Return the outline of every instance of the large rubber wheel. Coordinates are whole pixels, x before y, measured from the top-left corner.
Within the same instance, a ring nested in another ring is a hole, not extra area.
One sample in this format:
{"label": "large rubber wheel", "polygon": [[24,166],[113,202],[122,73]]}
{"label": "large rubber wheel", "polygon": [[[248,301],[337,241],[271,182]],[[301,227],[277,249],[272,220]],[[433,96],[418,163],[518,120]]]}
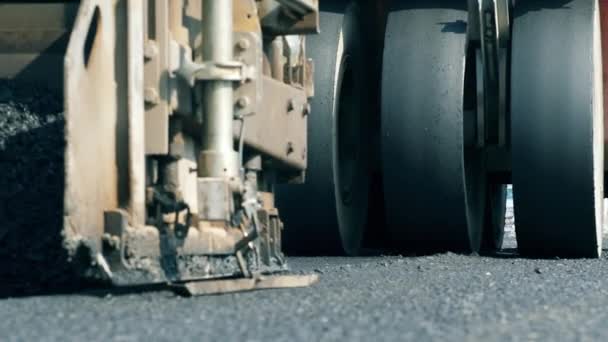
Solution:
{"label": "large rubber wheel", "polygon": [[329,4],[321,7],[320,18],[321,34],[307,38],[307,53],[315,62],[315,95],[311,101],[312,110],[308,122],[308,165],[305,184],[280,187],[277,192],[280,213],[285,223],[283,244],[288,254],[338,255],[343,254],[355,255],[360,252],[368,210],[368,197],[370,177],[369,148],[366,138],[370,136],[367,111],[369,91],[365,89],[367,68],[361,42],[359,7],[355,4]]}
{"label": "large rubber wheel", "polygon": [[544,256],[596,257],[601,254],[602,236],[603,163],[603,112],[601,52],[598,5],[596,0],[530,0],[516,2],[514,10],[512,53],[512,149],[514,205],[518,247],[521,254]]}
{"label": "large rubber wheel", "polygon": [[464,146],[464,125],[475,125],[475,111],[464,109],[465,97],[465,64],[467,52],[467,1],[432,0],[418,1],[397,1],[388,17],[383,66],[382,95],[382,156],[386,215],[390,237],[397,248],[406,251],[452,251],[463,252],[478,251],[480,247],[484,213],[485,191],[485,176],[481,154],[474,147]]}

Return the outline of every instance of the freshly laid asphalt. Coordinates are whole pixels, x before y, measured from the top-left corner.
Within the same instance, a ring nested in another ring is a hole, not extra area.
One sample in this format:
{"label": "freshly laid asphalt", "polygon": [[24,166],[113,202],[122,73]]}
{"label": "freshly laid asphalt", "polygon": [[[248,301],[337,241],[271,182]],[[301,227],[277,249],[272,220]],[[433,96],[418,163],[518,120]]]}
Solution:
{"label": "freshly laid asphalt", "polygon": [[[608,255],[598,260],[528,259],[517,257],[512,226],[506,235],[505,252],[492,257],[472,255],[441,254],[430,256],[387,256],[352,258],[289,258],[293,272],[320,274],[321,282],[309,288],[273,290],[205,297],[185,298],[166,290],[120,293],[100,290],[58,295],[42,295],[0,299],[0,341],[271,341],[358,341],[445,340],[500,341],[509,340],[572,341],[608,341]],[[62,157],[53,155],[62,141],[42,138],[60,136],[61,118],[51,110],[47,116],[33,115],[41,111],[37,97],[29,97],[20,104],[5,101],[1,110],[7,120],[31,123],[20,131],[0,130],[0,168],[12,176],[1,182],[0,198],[10,198],[0,210],[3,224],[0,231],[0,288],[22,283],[21,279],[33,279],[32,288],[49,283],[65,276],[65,270],[55,266],[62,255],[48,252],[44,246],[60,245],[60,240],[42,244],[47,236],[61,236],[45,230],[19,230],[14,227],[47,227],[54,217],[43,214],[62,212],[53,206],[62,198],[48,198],[50,193],[60,193]],[[21,177],[33,178],[28,170],[44,169],[46,173],[34,187],[19,187]],[[43,142],[27,162],[14,156],[32,141]],[[18,89],[5,86],[4,92],[18,93]],[[52,257],[40,258],[43,249]],[[26,243],[28,252],[17,254]],[[21,213],[9,219],[5,213]],[[53,204],[39,208],[35,203]],[[38,215],[26,215],[33,210]]]}
{"label": "freshly laid asphalt", "polygon": [[532,259],[519,258],[512,249],[493,257],[458,255],[449,253],[423,257],[401,256],[350,258],[290,258],[294,272],[318,273],[322,280],[311,288],[272,290],[205,297],[187,298],[162,290],[121,294],[97,291],[66,295],[55,295],[0,299],[0,340],[7,341],[53,340],[58,341],[154,341],[158,340],[229,341],[324,341],[347,340],[373,341],[428,340],[518,341],[527,340],[554,341],[608,341],[608,256],[598,260]]}

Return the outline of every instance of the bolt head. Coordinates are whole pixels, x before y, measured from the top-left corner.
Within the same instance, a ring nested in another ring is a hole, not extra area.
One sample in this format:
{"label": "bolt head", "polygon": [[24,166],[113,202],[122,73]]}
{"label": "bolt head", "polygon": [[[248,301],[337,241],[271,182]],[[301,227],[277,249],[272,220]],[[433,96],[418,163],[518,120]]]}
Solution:
{"label": "bolt head", "polygon": [[155,41],[149,40],[144,45],[144,57],[148,59],[152,59],[158,55],[158,47]]}
{"label": "bolt head", "polygon": [[296,108],[296,101],[293,99],[291,99],[288,101],[287,110],[288,113],[292,111]]}
{"label": "bolt head", "polygon": [[237,45],[238,48],[243,51],[247,50],[250,46],[250,44],[248,40],[244,38],[242,38],[238,40]]}
{"label": "bolt head", "polygon": [[309,115],[311,111],[311,107],[310,103],[306,103],[303,108],[303,115],[305,116]]}
{"label": "bolt head", "polygon": [[159,96],[158,92],[153,88],[149,87],[144,90],[144,99],[146,103],[154,105],[158,104],[160,99]]}
{"label": "bolt head", "polygon": [[237,103],[237,107],[241,109],[248,107],[250,103],[249,98],[245,96],[238,98],[236,105]]}
{"label": "bolt head", "polygon": [[287,145],[287,155],[289,155],[294,152],[294,147],[292,142],[288,142]]}

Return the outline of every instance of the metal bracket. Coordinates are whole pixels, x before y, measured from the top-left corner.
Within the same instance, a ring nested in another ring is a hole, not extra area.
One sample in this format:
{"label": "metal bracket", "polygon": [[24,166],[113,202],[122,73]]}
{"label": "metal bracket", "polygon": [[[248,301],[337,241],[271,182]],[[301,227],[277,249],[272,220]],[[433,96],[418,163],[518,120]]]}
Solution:
{"label": "metal bracket", "polygon": [[311,0],[278,0],[276,1],[290,11],[302,17],[313,12],[317,11],[317,5]]}
{"label": "metal bracket", "polygon": [[186,52],[182,50],[180,58],[180,66],[175,73],[182,78],[192,87],[196,84],[197,81],[226,81],[243,82],[255,78],[255,68],[246,65],[237,61],[226,63],[209,62],[197,63],[193,62]]}
{"label": "metal bracket", "polygon": [[258,9],[258,13],[261,19],[261,23],[265,36],[293,35],[302,34],[318,33],[319,25],[319,19],[318,0],[264,0],[256,2]]}
{"label": "metal bracket", "polygon": [[182,284],[175,284],[171,285],[174,290],[182,295],[193,296],[221,294],[264,289],[289,288],[307,287],[313,285],[318,282],[319,277],[316,273],[311,275],[289,275],[267,276],[261,276],[252,278],[232,279],[215,280],[207,281],[189,282]]}
{"label": "metal bracket", "polygon": [[510,37],[510,21],[509,16],[510,0],[477,0],[477,19],[479,26],[479,37],[473,37],[479,39],[480,45],[480,55],[477,59],[477,63],[481,63],[482,68],[478,70],[478,77],[481,82],[479,90],[481,96],[480,104],[483,108],[483,113],[480,113],[480,136],[478,140],[480,147],[486,144],[502,146],[507,145],[507,119],[508,53]]}
{"label": "metal bracket", "polygon": [[251,82],[242,82],[236,86],[234,91],[235,105],[235,117],[241,117],[256,114],[263,99],[263,94],[264,90],[263,86],[262,73],[264,56],[262,38],[259,33],[249,32],[235,32],[234,39],[236,43],[235,59],[244,64],[249,66]]}

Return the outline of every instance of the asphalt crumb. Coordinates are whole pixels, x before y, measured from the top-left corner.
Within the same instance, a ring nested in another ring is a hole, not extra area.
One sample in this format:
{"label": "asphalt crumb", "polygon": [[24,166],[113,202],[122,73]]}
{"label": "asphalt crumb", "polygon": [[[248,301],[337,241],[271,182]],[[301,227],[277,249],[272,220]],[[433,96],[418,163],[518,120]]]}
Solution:
{"label": "asphalt crumb", "polygon": [[0,79],[0,280],[0,297],[32,294],[72,289],[77,282],[67,262],[67,254],[64,250],[62,244],[64,174],[64,153],[65,145],[64,130],[63,101],[60,94],[39,85]]}
{"label": "asphalt crumb", "polygon": [[608,257],[597,259],[535,259],[521,258],[514,252],[504,252],[498,256],[484,257],[446,253],[416,257],[390,256],[346,258],[334,257],[290,258],[289,263],[295,273],[320,273],[320,282],[309,288],[268,290],[212,296],[185,298],[165,290],[125,292],[91,292],[68,295],[40,296],[0,300],[0,331],[7,332],[2,339],[9,341],[34,340],[110,340],[141,341],[173,340],[178,335],[182,340],[261,341],[492,341],[600,341],[608,339],[607,319],[608,291],[604,280],[608,278]]}

